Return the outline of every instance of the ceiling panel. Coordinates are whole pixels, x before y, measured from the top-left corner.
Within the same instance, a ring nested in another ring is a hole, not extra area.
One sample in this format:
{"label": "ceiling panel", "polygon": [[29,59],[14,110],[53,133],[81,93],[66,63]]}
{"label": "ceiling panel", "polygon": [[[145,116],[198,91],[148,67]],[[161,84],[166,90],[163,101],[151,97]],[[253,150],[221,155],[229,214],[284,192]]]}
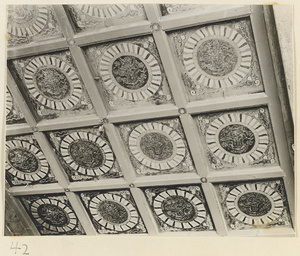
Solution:
{"label": "ceiling panel", "polygon": [[8,33],[8,45],[17,45],[33,43],[39,41],[48,40],[60,37],[63,37],[63,35],[55,14],[51,6],[39,5],[8,5],[8,25],[7,29]]}

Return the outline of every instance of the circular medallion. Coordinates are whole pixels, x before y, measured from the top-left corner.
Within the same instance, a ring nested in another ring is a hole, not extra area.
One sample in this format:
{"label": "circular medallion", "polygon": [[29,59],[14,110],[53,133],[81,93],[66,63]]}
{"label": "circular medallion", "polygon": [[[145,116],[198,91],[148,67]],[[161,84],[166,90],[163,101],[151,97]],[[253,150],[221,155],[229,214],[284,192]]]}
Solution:
{"label": "circular medallion", "polygon": [[118,195],[110,193],[103,193],[105,194],[100,194],[92,198],[89,204],[89,209],[93,217],[99,224],[107,229],[116,231],[120,232],[129,230],[135,227],[139,222],[139,217],[137,212],[134,206],[129,201],[122,197]]}
{"label": "circular medallion", "polygon": [[48,12],[47,8],[42,6],[26,5],[8,5],[8,25],[7,29],[8,33],[18,37],[34,36],[39,33],[43,30],[47,23],[48,17]]}
{"label": "circular medallion", "polygon": [[183,59],[184,65],[190,78],[198,84],[201,85],[212,88],[225,88],[237,85],[250,71],[252,56],[250,47],[245,39],[236,31],[228,27],[217,25],[204,27],[199,29],[190,36],[184,46],[183,55]]}
{"label": "circular medallion", "polygon": [[6,91],[6,116],[11,112],[13,104],[12,99],[12,97],[9,91],[7,89]]}
{"label": "circular medallion", "polygon": [[82,95],[82,85],[73,67],[56,57],[45,56],[41,56],[33,59],[29,62],[25,69],[24,80],[25,78],[25,84],[33,98],[46,107],[57,110],[65,110],[70,109],[80,102]]}
{"label": "circular medallion", "polygon": [[138,58],[134,56],[130,56],[123,55],[125,56],[121,56],[114,61],[112,67],[112,73],[116,81],[122,86],[127,89],[134,90],[140,89],[141,88],[146,85],[146,84],[148,80],[148,73],[146,65]]}
{"label": "circular medallion", "polygon": [[90,133],[84,132],[73,132],[65,137],[62,141],[60,147],[60,151],[63,158],[70,167],[80,173],[84,175],[93,176],[97,176],[102,175],[108,172],[112,167],[114,163],[114,157],[112,152],[108,144],[100,137]]}
{"label": "circular medallion", "polygon": [[32,215],[37,222],[42,226],[48,230],[60,233],[64,233],[72,230],[76,228],[78,220],[73,210],[68,206],[66,204],[54,199],[42,198],[44,199],[39,199],[35,201],[31,204],[30,209]]}
{"label": "circular medallion", "polygon": [[250,129],[245,126],[238,124],[231,124],[233,125],[229,125],[225,126],[222,130],[220,130],[218,138],[221,146],[224,150],[233,154],[242,154],[247,153],[252,150],[255,144],[255,138],[254,134]]}
{"label": "circular medallion", "polygon": [[206,218],[206,211],[204,206],[202,202],[196,197],[192,194],[186,191],[178,189],[170,189],[158,194],[154,199],[153,206],[156,214],[163,222],[172,227],[186,229],[194,228],[200,225]]}
{"label": "circular medallion", "polygon": [[48,163],[42,151],[32,144],[21,140],[11,140],[6,142],[6,171],[19,179],[27,181],[39,181],[47,176],[50,168]]}
{"label": "circular medallion", "polygon": [[126,4],[104,4],[102,5],[76,5],[76,7],[85,13],[95,18],[105,19],[106,18],[112,18],[119,15],[119,14],[123,13],[128,5]]}
{"label": "circular medallion", "polygon": [[249,192],[242,195],[238,200],[237,204],[240,210],[247,215],[254,217],[261,216],[262,216],[268,213],[272,208],[272,204],[268,197],[262,194],[253,192]]}
{"label": "circular medallion", "polygon": [[275,220],[282,214],[283,208],[283,201],[279,193],[270,187],[266,185],[262,184],[244,184],[236,187],[230,191],[226,199],[226,205],[229,212],[233,217],[242,222],[246,224],[253,225],[265,225]]}
{"label": "circular medallion", "polygon": [[103,81],[106,87],[116,95],[121,98],[132,101],[138,101],[146,99],[150,97],[158,91],[162,81],[161,69],[155,57],[149,52],[143,48],[133,44],[127,43],[122,43],[113,46],[106,50],[103,55],[100,62],[101,67],[100,72]]}
{"label": "circular medallion", "polygon": [[179,165],[183,160],[185,156],[186,152],[186,148],[183,140],[179,134],[174,130],[168,126],[158,123],[146,123],[139,125],[130,133],[129,138],[129,148],[132,153],[137,160],[142,164],[148,167],[159,170],[165,170],[173,168]]}
{"label": "circular medallion", "polygon": [[206,131],[206,137],[205,137],[207,145],[211,152],[218,158],[230,163],[239,164],[251,163],[259,158],[264,154],[268,147],[269,141],[268,133],[266,129],[257,119],[242,113],[229,113],[221,116],[212,121]]}

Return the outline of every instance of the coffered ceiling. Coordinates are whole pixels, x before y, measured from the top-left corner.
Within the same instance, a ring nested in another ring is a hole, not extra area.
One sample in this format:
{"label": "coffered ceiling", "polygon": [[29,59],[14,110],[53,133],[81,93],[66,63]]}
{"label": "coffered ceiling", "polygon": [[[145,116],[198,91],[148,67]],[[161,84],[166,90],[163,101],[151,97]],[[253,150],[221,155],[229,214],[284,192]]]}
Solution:
{"label": "coffered ceiling", "polygon": [[261,6],[164,5],[116,4],[100,5],[8,6],[8,67],[6,101],[6,196],[10,205],[6,207],[6,226],[12,229],[11,212],[12,207],[22,216],[22,224],[30,235],[94,235],[109,234],[190,235],[251,236],[292,235],[294,210],[293,167],[286,135],[268,41],[265,19],[265,9]]}

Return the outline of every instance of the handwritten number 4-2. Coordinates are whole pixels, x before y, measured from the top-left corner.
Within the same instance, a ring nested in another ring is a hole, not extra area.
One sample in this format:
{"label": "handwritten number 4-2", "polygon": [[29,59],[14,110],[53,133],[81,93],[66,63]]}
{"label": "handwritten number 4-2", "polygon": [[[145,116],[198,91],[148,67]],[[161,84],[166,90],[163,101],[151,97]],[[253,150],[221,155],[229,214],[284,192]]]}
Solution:
{"label": "handwritten number 4-2", "polygon": [[[22,247],[18,247],[18,242],[14,243],[13,241],[10,248],[11,250],[15,250],[15,253],[13,254],[17,254],[17,252],[21,252],[17,250],[22,250],[23,248],[23,254],[21,255],[29,255],[29,253],[27,251],[28,247],[27,244],[22,244]],[[15,247],[14,245],[15,243]]]}

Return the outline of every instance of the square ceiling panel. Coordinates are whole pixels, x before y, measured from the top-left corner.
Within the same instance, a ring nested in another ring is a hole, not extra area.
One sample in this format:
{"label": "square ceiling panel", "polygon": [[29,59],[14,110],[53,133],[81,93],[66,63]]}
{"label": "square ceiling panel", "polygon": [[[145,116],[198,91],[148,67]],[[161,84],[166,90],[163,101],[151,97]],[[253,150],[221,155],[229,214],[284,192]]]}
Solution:
{"label": "square ceiling panel", "polygon": [[123,124],[119,126],[120,133],[135,170],[138,175],[149,175],[192,172],[196,172],[193,163],[181,124],[178,118],[175,119],[167,119],[144,122]]}
{"label": "square ceiling panel", "polygon": [[262,229],[286,227],[290,227],[291,223],[289,211],[285,192],[283,184],[281,180],[267,180],[263,181],[255,181],[220,184],[216,185],[222,207],[228,227],[232,230],[255,229]]}
{"label": "square ceiling panel", "polygon": [[43,152],[35,139],[33,135],[24,135],[20,136],[8,137],[6,141],[6,179],[12,187],[14,186],[53,183],[57,182],[52,172],[49,164]]}
{"label": "square ceiling panel", "polygon": [[190,101],[207,99],[211,98],[254,93],[260,92],[264,91],[262,78],[250,23],[248,19],[239,20],[211,25],[207,25],[190,29],[186,29],[173,32],[169,34],[169,40],[173,48],[180,70],[182,80],[186,88],[188,95]]}
{"label": "square ceiling panel", "polygon": [[276,151],[275,142],[273,137],[269,114],[267,108],[252,109],[218,113],[198,116],[195,119],[197,123],[206,152],[209,163],[212,170],[220,170],[237,169],[247,167],[255,167],[260,165],[264,166],[273,165],[278,165],[277,155]]}
{"label": "square ceiling panel", "polygon": [[101,234],[134,234],[145,233],[147,232],[131,194],[128,190],[121,190],[119,191],[84,192],[80,193],[81,198],[98,233]]}
{"label": "square ceiling panel", "polygon": [[74,116],[80,114],[90,114],[94,113],[93,106],[85,89],[79,73],[72,57],[70,51],[64,51],[51,54],[36,56],[28,58],[13,60],[12,65],[21,80],[21,90],[25,91],[28,96],[29,94],[30,102],[38,115],[41,118],[51,119],[63,116]]}
{"label": "square ceiling panel", "polygon": [[146,188],[145,193],[153,214],[159,226],[160,230],[164,232],[169,231],[208,231],[214,230],[214,227],[200,186],[196,185],[192,185],[190,186],[166,187],[150,188]]}
{"label": "square ceiling panel", "polygon": [[82,5],[72,5],[64,6],[70,15],[75,27],[78,32],[88,30],[99,29],[114,26],[120,25],[126,23],[130,23],[145,20],[146,18],[143,5],[137,4],[136,5],[130,4],[124,4],[102,5],[91,5],[86,4]]}
{"label": "square ceiling panel", "polygon": [[20,197],[20,200],[24,206],[30,217],[41,234],[42,235],[84,235],[85,233],[74,211],[67,198],[64,194],[49,194],[45,195],[29,196],[24,196]]}
{"label": "square ceiling panel", "polygon": [[7,28],[8,36],[8,44],[11,45],[29,44],[29,43],[63,37],[63,35],[58,23],[56,16],[51,6],[47,5],[8,5],[8,24]]}
{"label": "square ceiling panel", "polygon": [[25,123],[25,120],[23,115],[18,105],[13,98],[13,97],[8,88],[6,90],[6,124],[10,124]]}
{"label": "square ceiling panel", "polygon": [[123,176],[118,163],[115,157],[108,139],[102,126],[100,127],[96,127],[88,128],[57,131],[49,133],[49,138],[62,165],[69,178],[70,181],[77,181],[92,180],[114,178],[119,178]]}
{"label": "square ceiling panel", "polygon": [[98,85],[104,89],[104,96],[109,105],[110,109],[120,109],[134,107],[145,107],[153,105],[157,105],[173,103],[173,101],[166,76],[160,59],[158,51],[152,36],[148,36],[128,40],[92,46],[86,49],[86,55],[95,75],[99,77]]}

